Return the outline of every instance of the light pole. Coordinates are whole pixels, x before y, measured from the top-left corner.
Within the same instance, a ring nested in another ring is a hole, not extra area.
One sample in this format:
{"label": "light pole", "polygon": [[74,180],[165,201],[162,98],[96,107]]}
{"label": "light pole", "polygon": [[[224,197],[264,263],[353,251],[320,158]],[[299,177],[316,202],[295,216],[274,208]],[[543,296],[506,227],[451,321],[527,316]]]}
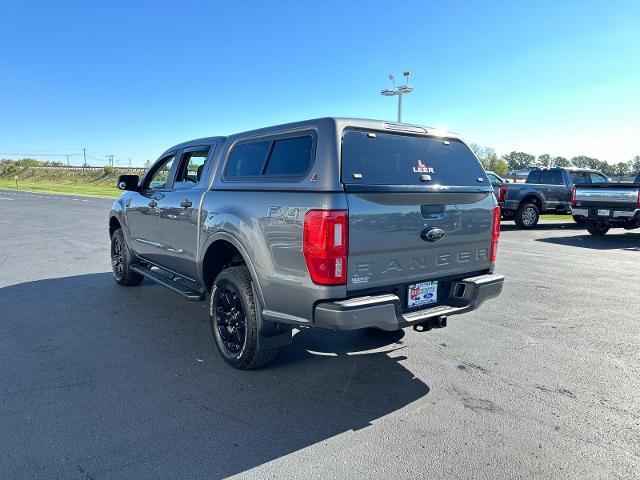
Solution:
{"label": "light pole", "polygon": [[389,75],[389,78],[392,82],[392,89],[384,89],[381,91],[381,95],[386,96],[398,96],[398,123],[401,123],[402,111],[402,95],[413,92],[413,88],[408,84],[408,80],[410,75],[410,71],[403,71],[403,76],[405,77],[406,81],[405,85],[396,88],[395,83],[395,78],[393,75]]}

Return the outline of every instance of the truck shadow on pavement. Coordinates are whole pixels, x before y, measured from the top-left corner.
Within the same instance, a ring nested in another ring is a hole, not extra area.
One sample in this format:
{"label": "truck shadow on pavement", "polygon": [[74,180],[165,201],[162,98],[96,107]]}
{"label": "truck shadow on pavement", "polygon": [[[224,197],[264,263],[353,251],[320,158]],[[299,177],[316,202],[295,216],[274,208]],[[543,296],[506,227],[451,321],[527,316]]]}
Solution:
{"label": "truck shadow on pavement", "polygon": [[640,234],[636,233],[614,233],[608,234],[602,237],[593,236],[587,233],[583,235],[576,235],[568,237],[560,237],[538,238],[536,241],[561,245],[598,250],[617,250],[640,251]]}
{"label": "truck shadow on pavement", "polygon": [[[113,283],[110,272],[43,280],[0,288],[0,349],[3,358],[0,385],[4,398],[0,410],[4,425],[0,437],[3,454],[0,468],[9,478],[39,475],[47,478],[81,476],[88,478],[129,477],[218,478],[240,473],[344,433],[363,428],[427,395],[430,388],[402,365],[402,332],[391,339],[360,332],[300,331],[269,368],[250,372],[238,371],[225,365],[213,345],[205,302],[187,302],[159,286],[144,282],[138,287],[122,288]],[[334,439],[348,449],[348,440]]]}

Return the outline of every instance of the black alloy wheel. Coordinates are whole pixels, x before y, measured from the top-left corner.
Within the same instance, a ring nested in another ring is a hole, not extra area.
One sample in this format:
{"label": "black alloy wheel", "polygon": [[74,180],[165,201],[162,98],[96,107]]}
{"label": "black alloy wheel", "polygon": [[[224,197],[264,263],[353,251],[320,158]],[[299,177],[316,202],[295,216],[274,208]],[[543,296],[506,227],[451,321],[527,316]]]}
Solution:
{"label": "black alloy wheel", "polygon": [[112,239],[111,252],[111,260],[113,272],[116,280],[121,280],[124,276],[125,265],[125,261],[123,247],[121,239],[116,237]]}
{"label": "black alloy wheel", "polygon": [[266,348],[260,345],[260,325],[257,311],[252,278],[248,269],[245,265],[229,266],[218,274],[213,283],[210,299],[210,321],[215,344],[222,357],[227,363],[235,368],[246,370],[258,368],[267,364],[277,355],[278,347]]}
{"label": "black alloy wheel", "polygon": [[143,280],[143,276],[137,272],[131,271],[129,267],[133,262],[133,257],[126,244],[123,233],[121,229],[116,229],[111,236],[111,246],[110,250],[111,261],[114,279],[119,285],[128,286],[135,286],[140,284]]}
{"label": "black alloy wheel", "polygon": [[233,284],[229,282],[223,282],[216,287],[215,299],[217,319],[216,326],[217,332],[225,348],[230,356],[235,356],[239,354],[245,346],[246,340],[246,319],[244,310],[239,293]]}

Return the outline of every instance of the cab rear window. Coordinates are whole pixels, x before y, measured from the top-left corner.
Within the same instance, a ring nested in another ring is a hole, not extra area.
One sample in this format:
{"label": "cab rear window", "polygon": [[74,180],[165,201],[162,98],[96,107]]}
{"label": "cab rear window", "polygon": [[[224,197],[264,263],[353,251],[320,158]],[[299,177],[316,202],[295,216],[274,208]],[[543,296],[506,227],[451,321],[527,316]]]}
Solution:
{"label": "cab rear window", "polygon": [[342,148],[342,183],[347,184],[380,185],[427,185],[460,186],[478,185],[478,178],[486,178],[484,170],[469,148],[460,141],[395,134],[349,130],[344,133]]}
{"label": "cab rear window", "polygon": [[555,185],[562,185],[563,183],[562,172],[559,170],[543,170],[540,175],[539,184]]}

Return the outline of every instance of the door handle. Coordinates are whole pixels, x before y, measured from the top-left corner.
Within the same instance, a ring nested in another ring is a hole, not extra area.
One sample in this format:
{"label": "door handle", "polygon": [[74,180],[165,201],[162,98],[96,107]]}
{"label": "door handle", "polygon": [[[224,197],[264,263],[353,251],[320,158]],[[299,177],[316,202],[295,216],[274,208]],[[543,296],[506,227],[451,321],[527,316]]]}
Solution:
{"label": "door handle", "polygon": [[149,200],[148,206],[152,208],[158,207],[157,206],[157,202],[155,200],[151,200],[150,202]]}
{"label": "door handle", "polygon": [[184,208],[188,208],[192,206],[192,202],[190,200],[186,199],[180,203],[180,206]]}

